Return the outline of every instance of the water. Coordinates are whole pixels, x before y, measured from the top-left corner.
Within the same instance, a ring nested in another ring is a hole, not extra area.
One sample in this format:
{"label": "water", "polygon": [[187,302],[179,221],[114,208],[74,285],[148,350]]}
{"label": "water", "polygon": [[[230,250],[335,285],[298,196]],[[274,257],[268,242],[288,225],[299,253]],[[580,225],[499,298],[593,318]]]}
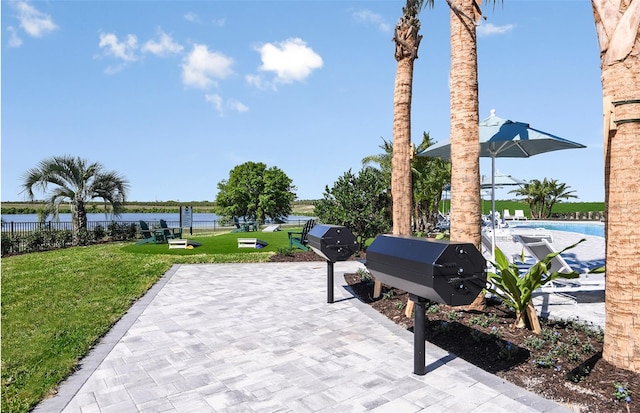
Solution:
{"label": "water", "polygon": [[[147,221],[156,222],[162,219],[166,221],[179,221],[180,217],[179,213],[165,213],[154,212],[150,213],[122,213],[115,221],[122,221],[133,222],[141,220]],[[37,214],[8,214],[2,216],[3,222],[38,222]],[[211,222],[220,220],[218,216],[212,213],[193,213],[193,222],[204,221]],[[87,221],[110,221],[115,220],[113,216],[109,214],[99,213],[87,213]],[[287,217],[289,221],[302,221],[310,219],[311,217],[291,215]],[[71,222],[71,213],[63,213],[59,215],[59,222]],[[48,217],[47,221],[51,220],[51,217]]]}
{"label": "water", "polygon": [[570,222],[564,221],[560,222],[550,221],[530,221],[525,223],[509,224],[513,227],[522,228],[542,228],[550,230],[554,230],[572,232],[594,236],[604,237],[604,224],[599,222]]}

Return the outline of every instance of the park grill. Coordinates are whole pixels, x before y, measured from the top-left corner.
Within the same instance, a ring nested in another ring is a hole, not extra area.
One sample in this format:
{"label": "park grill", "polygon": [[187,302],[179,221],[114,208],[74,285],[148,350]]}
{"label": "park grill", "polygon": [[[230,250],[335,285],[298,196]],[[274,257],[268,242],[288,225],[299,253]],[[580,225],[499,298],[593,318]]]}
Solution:
{"label": "park grill", "polygon": [[366,267],[376,280],[407,292],[416,305],[414,313],[414,374],[424,374],[425,322],[425,304],[428,300],[455,306],[470,305],[486,286],[486,260],[474,245],[467,243],[460,243],[405,236],[379,235],[367,249]]}
{"label": "park grill", "polygon": [[343,226],[334,225],[316,224],[308,233],[307,238],[309,247],[317,254],[325,259],[327,263],[327,303],[333,303],[333,264],[338,261],[345,261],[358,251],[358,244],[355,237],[347,227]]}

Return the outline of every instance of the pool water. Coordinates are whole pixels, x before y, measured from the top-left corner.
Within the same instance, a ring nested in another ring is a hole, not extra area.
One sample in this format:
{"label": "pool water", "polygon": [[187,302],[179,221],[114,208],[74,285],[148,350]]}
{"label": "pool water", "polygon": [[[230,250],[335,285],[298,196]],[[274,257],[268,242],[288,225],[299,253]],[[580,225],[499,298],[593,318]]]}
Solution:
{"label": "pool water", "polygon": [[541,228],[553,230],[572,232],[595,236],[604,237],[604,224],[600,222],[570,222],[564,221],[560,222],[548,221],[538,221],[532,222],[531,221],[524,223],[519,223],[511,225],[512,227],[523,228]]}

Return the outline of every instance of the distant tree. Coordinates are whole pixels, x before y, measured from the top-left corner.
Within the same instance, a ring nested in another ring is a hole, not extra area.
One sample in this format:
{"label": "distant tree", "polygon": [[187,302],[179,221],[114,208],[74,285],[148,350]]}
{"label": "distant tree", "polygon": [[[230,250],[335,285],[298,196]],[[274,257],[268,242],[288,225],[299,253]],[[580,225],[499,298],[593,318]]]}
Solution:
{"label": "distant tree", "polygon": [[263,223],[268,218],[277,219],[288,216],[292,210],[292,203],[296,197],[295,191],[296,187],[292,185],[292,181],[283,171],[276,167],[267,168],[265,163],[247,162],[233,168],[230,172],[229,178],[218,183],[217,187],[219,191],[216,200],[215,210],[217,214],[226,217],[240,217],[256,219]]}
{"label": "distant tree", "polygon": [[37,167],[28,170],[23,177],[23,191],[30,201],[34,201],[36,191],[41,190],[47,197],[47,211],[56,215],[61,203],[69,203],[71,208],[72,221],[74,236],[74,243],[77,243],[80,230],[87,228],[87,216],[86,208],[89,201],[100,198],[110,212],[117,216],[122,212],[129,187],[126,179],[116,172],[112,171],[104,171],[104,166],[98,162],[90,163],[80,157],[64,156],[55,156],[41,161]]}
{"label": "distant tree", "polygon": [[364,167],[356,176],[349,170],[335,182],[331,190],[327,185],[322,199],[315,202],[315,212],[321,223],[341,225],[348,227],[356,237],[360,245],[360,249],[364,249],[364,244],[367,239],[389,231],[392,225],[388,207],[390,195],[388,185],[383,172],[371,167]]}
{"label": "distant tree", "polygon": [[555,204],[569,198],[577,198],[569,188],[565,183],[561,183],[554,179],[549,180],[545,177],[543,181],[533,179],[528,183],[523,185],[517,189],[510,191],[518,196],[522,196],[529,206],[533,218],[548,218],[551,214],[551,210]]}

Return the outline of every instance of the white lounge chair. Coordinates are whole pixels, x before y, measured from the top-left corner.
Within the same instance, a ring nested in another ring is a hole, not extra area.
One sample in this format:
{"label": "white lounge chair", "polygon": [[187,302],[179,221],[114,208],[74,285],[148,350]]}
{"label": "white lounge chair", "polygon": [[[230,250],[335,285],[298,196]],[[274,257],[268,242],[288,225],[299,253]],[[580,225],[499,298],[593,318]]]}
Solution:
{"label": "white lounge chair", "polygon": [[513,217],[512,217],[509,210],[507,209],[506,208],[503,212],[503,219],[506,220],[511,220],[515,218]]}
{"label": "white lounge chair", "polygon": [[[579,278],[573,279],[557,279],[547,284],[541,288],[542,292],[566,293],[604,290],[605,286],[603,275],[592,277],[601,279],[592,280],[587,279],[587,275],[584,275]],[[544,238],[534,237],[522,235],[514,235],[514,239],[522,244],[525,249],[536,261],[540,261],[548,255],[556,252],[549,242]],[[551,260],[549,272],[570,273],[575,271],[559,253]]]}
{"label": "white lounge chair", "polygon": [[527,220],[527,218],[524,214],[523,210],[515,210],[513,219],[518,220]]}

